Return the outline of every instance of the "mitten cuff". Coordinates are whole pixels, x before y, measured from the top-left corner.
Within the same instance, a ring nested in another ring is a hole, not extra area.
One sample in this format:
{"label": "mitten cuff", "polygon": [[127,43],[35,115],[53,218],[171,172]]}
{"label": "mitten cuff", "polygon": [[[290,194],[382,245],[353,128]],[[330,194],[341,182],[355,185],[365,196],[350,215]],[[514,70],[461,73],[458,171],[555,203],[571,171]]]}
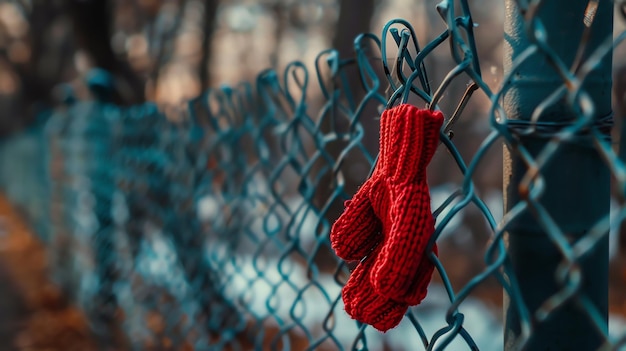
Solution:
{"label": "mitten cuff", "polygon": [[385,111],[381,119],[380,138],[381,150],[385,149],[383,173],[398,182],[414,182],[425,178],[425,171],[436,150],[439,140],[439,132],[444,120],[443,115],[440,111],[433,111],[421,109],[409,104],[404,104]]}

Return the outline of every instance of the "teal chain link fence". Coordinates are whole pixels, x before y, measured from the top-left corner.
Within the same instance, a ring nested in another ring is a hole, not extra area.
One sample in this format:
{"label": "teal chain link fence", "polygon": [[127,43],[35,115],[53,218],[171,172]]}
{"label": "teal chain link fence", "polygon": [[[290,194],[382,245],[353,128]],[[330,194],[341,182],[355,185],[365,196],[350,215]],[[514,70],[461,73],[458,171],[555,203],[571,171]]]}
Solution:
{"label": "teal chain link fence", "polygon": [[[446,29],[422,46],[410,23],[397,19],[385,25],[381,38],[368,33],[355,38],[355,57],[342,59],[333,49],[320,53],[314,70],[294,61],[281,72],[266,70],[255,81],[211,89],[182,107],[159,108],[154,103],[124,109],[107,101],[111,86],[106,72],[94,71],[87,83],[95,99],[77,102],[71,95],[32,129],[1,141],[2,187],[9,198],[24,209],[48,250],[54,279],[86,314],[102,345],[135,350],[502,350],[544,350],[586,349],[618,350],[626,348],[625,324],[609,329],[607,304],[609,232],[615,232],[625,216],[626,165],[611,141],[611,51],[626,38],[626,31],[612,37],[614,3],[606,1],[506,1],[505,74],[497,87],[484,79],[468,1],[444,0],[436,7]],[[425,302],[409,310],[400,326],[384,335],[347,317],[339,294],[353,267],[335,256],[329,245],[330,227],[377,160],[378,117],[384,109],[401,103],[438,107],[447,116],[439,148],[429,172],[440,257],[429,255],[437,267]],[[504,320],[473,295],[487,290],[506,295]],[[479,177],[500,173],[504,143],[504,213],[500,192],[484,188]],[[451,54],[453,63],[445,77],[430,75],[429,64],[438,64],[435,52]],[[482,260],[459,260],[459,247],[470,247],[468,255],[483,255]],[[458,279],[460,269],[473,272],[469,279]],[[625,21],[624,4],[618,4],[619,21]],[[613,196],[617,205],[610,216],[609,205]]]}

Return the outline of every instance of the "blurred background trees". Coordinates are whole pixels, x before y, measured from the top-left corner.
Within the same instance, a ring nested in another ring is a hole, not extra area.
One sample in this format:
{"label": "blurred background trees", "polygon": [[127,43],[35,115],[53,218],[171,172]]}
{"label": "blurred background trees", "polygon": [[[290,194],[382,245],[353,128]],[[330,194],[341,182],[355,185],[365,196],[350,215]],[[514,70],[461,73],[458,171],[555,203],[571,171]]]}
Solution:
{"label": "blurred background trees", "polygon": [[[380,1],[376,0],[86,0],[0,0],[0,135],[29,124],[40,110],[54,105],[60,97],[56,88],[61,83],[72,83],[78,96],[86,94],[77,82],[91,67],[101,67],[114,74],[116,81],[116,103],[133,104],[148,100],[172,104],[197,95],[203,89],[220,84],[232,84],[244,79],[251,79],[263,68],[282,68],[290,61],[298,59],[310,65],[319,51],[332,47],[337,48],[342,57],[350,57],[353,51],[353,42],[357,34],[370,31],[379,34],[383,24],[389,19],[400,16],[414,23],[423,40],[431,38],[441,29],[433,0],[414,1],[408,0]],[[502,6],[484,6],[485,0],[475,2],[477,15],[488,27],[495,25],[501,27],[502,17],[493,13]],[[500,29],[483,32],[491,39],[482,39],[481,43],[489,47],[487,62],[493,57],[499,62]],[[449,55],[444,51],[440,58],[449,61]]]}
{"label": "blurred background trees", "polygon": [[[317,0],[313,1],[275,0],[253,1],[213,0],[0,0],[0,133],[4,134],[29,124],[42,109],[55,104],[55,89],[61,83],[77,84],[77,79],[92,67],[100,67],[112,72],[116,80],[116,103],[133,104],[148,100],[164,103],[175,103],[194,96],[211,85],[232,83],[252,77],[262,69],[272,67],[277,68],[294,59],[311,59],[318,52],[334,44],[345,55],[349,55],[355,35],[371,30],[375,11],[388,5],[376,0],[356,1]],[[74,86],[77,95],[85,94],[84,89]]]}
{"label": "blurred background trees", "polygon": [[[88,96],[80,78],[92,67],[101,67],[114,74],[116,87],[114,102],[124,105],[135,104],[148,100],[164,104],[176,104],[195,96],[209,87],[252,79],[264,68],[280,69],[293,60],[301,60],[311,69],[318,52],[331,47],[335,47],[343,58],[352,56],[355,35],[364,32],[379,34],[384,23],[391,18],[402,17],[413,23],[422,43],[432,39],[444,28],[435,9],[436,0],[130,0],[0,0],[0,137],[27,126],[41,116],[40,112],[56,106],[66,90],[59,87],[69,82],[78,98]],[[501,1],[477,0],[471,3],[475,23],[479,23],[476,33],[485,82],[496,88],[501,79],[503,5]],[[469,111],[477,117],[463,119],[457,128],[468,131],[455,137],[460,149],[470,156],[487,131],[487,123],[480,123],[487,102],[484,96],[473,97]],[[626,102],[623,92],[625,88],[624,49],[620,45],[615,53],[616,146]],[[436,85],[452,66],[450,53],[443,47],[428,57],[426,61],[431,83]],[[443,99],[442,108],[454,108],[454,102],[465,88],[464,83],[450,86]],[[498,189],[501,181],[495,172],[487,172],[477,181]],[[445,181],[460,177],[446,173],[447,166],[441,165]],[[624,22],[617,19],[615,33],[624,31]],[[358,79],[352,79],[350,90],[358,92]],[[501,159],[495,154],[491,166],[499,167]],[[376,123],[365,121],[366,128],[377,128]],[[372,140],[367,147],[375,148],[376,140]],[[309,95],[315,95],[318,91],[310,90]],[[626,248],[626,232],[622,244]],[[309,101],[315,101],[315,96],[309,96]]]}

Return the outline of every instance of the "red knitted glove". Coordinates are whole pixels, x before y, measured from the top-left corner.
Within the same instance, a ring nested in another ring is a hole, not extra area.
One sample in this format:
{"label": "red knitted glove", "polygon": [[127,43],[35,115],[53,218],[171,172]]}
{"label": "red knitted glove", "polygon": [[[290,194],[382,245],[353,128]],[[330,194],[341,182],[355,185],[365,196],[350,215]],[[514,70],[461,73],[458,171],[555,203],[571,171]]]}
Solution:
{"label": "red knitted glove", "polygon": [[424,250],[434,230],[434,219],[431,212],[429,191],[426,179],[426,168],[437,148],[439,131],[443,122],[443,115],[439,112],[433,112],[405,104],[385,111],[381,117],[380,146],[379,159],[373,174],[361,187],[351,201],[346,201],[346,210],[334,224],[331,233],[331,244],[337,255],[345,260],[360,260],[368,255],[368,259],[359,264],[344,287],[343,296],[347,311],[353,318],[372,325],[383,332],[398,324],[409,306],[418,304],[423,299],[434,268]]}

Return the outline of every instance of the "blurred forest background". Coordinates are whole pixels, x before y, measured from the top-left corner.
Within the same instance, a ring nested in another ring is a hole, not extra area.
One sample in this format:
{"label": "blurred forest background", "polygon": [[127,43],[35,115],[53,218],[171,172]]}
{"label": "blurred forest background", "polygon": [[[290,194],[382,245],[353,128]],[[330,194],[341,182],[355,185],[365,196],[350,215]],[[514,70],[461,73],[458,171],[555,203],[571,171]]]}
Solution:
{"label": "blurred forest background", "polygon": [[[0,130],[4,134],[32,122],[37,111],[55,105],[55,88],[61,83],[74,83],[92,67],[102,67],[115,75],[117,90],[116,102],[127,105],[147,101],[174,104],[195,96],[208,87],[252,79],[264,68],[282,68],[292,60],[301,60],[310,67],[319,51],[332,47],[338,49],[343,58],[353,54],[353,41],[357,34],[370,31],[379,35],[384,23],[392,18],[402,17],[414,24],[421,40],[431,39],[444,28],[435,8],[436,0],[413,1],[409,0],[378,1],[374,0],[264,0],[258,1],[202,0],[4,0],[0,2]],[[480,24],[477,33],[487,71],[494,78],[486,80],[495,84],[500,73],[502,13],[504,8],[500,1],[472,1],[475,20]],[[444,50],[435,58],[443,74],[449,69],[450,55]],[[436,76],[438,69],[433,63],[428,69]],[[78,94],[85,93],[77,86]]]}
{"label": "blurred forest background", "polygon": [[[384,23],[394,18],[404,18],[414,26],[422,46],[446,29],[436,9],[437,0],[120,0],[0,0],[0,136],[19,130],[36,121],[41,112],[56,107],[63,98],[64,86],[70,85],[78,99],[89,97],[83,78],[91,68],[100,67],[113,74],[115,87],[114,103],[128,105],[151,101],[164,105],[177,105],[197,96],[207,88],[222,85],[235,85],[242,80],[253,81],[261,70],[272,68],[279,72],[291,61],[303,61],[313,76],[315,59],[322,50],[335,47],[343,59],[354,56],[354,38],[360,33],[371,32],[379,36]],[[484,81],[496,90],[502,77],[503,42],[502,37],[504,3],[496,0],[470,1]],[[457,124],[455,143],[466,159],[470,158],[489,131],[485,118],[489,103],[484,94],[478,93],[471,99],[464,118]],[[622,116],[626,113],[626,52],[622,44],[614,52],[614,99],[616,123],[614,139],[623,156],[626,150],[620,138]],[[454,65],[447,45],[442,45],[424,60],[432,83],[436,87]],[[501,173],[491,171],[502,167],[500,153],[487,157],[486,165],[476,179],[478,188],[499,192],[501,188]],[[454,81],[444,94],[441,105],[444,113],[450,114],[470,81],[462,78]],[[461,173],[449,171],[451,164],[435,160],[432,173],[438,185],[461,180]],[[310,84],[307,99],[311,116],[315,116],[324,102],[317,84]],[[373,119],[362,123],[373,135],[364,142],[373,153],[377,147],[377,122]],[[353,73],[350,77],[357,102],[365,92],[359,90],[358,75]],[[626,27],[620,15],[616,15],[614,34],[618,36]],[[394,46],[387,54],[393,59],[397,50]],[[380,53],[372,53],[372,60],[380,60]],[[380,80],[386,81],[380,70]]]}
{"label": "blurred forest background", "polygon": [[[436,9],[437,0],[258,0],[0,0],[0,135],[5,135],[34,121],[39,112],[57,105],[61,96],[60,84],[71,83],[79,98],[88,95],[80,80],[93,66],[102,68],[114,74],[116,89],[115,102],[122,105],[137,104],[146,101],[154,101],[160,104],[177,104],[195,96],[209,87],[224,84],[233,85],[243,80],[253,80],[260,71],[267,68],[281,69],[294,60],[299,60],[312,69],[316,57],[323,49],[336,48],[342,57],[352,57],[354,38],[360,33],[371,32],[379,36],[384,24],[391,19],[401,17],[412,23],[422,44],[432,39],[445,28]],[[484,79],[493,89],[498,86],[502,73],[502,31],[504,6],[502,1],[476,0],[470,2],[474,19],[478,25],[475,30]],[[437,84],[453,65],[448,48],[443,47],[426,59],[429,74]],[[615,51],[616,115],[620,119],[626,83],[624,77],[624,48]],[[624,30],[624,24],[617,15],[615,34]],[[477,97],[474,109],[481,110],[486,100]],[[446,95],[456,96],[454,86]],[[462,83],[457,89],[465,90]]]}

